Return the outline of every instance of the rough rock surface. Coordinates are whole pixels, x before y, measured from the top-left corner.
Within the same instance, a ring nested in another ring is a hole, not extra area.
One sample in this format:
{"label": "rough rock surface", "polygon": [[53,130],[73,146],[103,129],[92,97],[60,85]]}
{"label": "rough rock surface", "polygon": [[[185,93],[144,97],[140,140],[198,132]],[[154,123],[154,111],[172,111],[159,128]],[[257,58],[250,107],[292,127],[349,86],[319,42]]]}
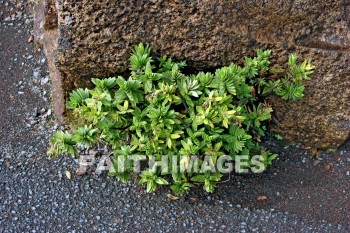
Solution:
{"label": "rough rock surface", "polygon": [[[46,32],[57,31],[57,46],[53,55],[57,60],[53,63],[59,70],[59,78],[55,77],[53,81],[62,88],[64,93],[75,87],[86,86],[92,76],[103,77],[126,71],[131,47],[138,42],[149,43],[156,55],[170,55],[176,59],[185,59],[193,69],[213,68],[235,62],[241,62],[244,55],[253,55],[253,51],[258,48],[268,48],[274,50],[273,61],[280,63],[286,61],[288,54],[294,52],[313,61],[317,68],[312,81],[306,83],[307,91],[305,98],[298,102],[282,102],[274,98],[269,99],[275,105],[276,121],[275,130],[289,140],[317,147],[335,147],[341,145],[350,135],[350,66],[348,66],[350,50],[350,0],[322,0],[318,1],[304,0],[252,0],[242,1],[238,0],[202,1],[172,0],[168,1],[142,0],[127,0],[114,1],[110,0],[90,1],[47,0],[49,4],[45,9],[44,28]],[[56,102],[63,101],[64,96],[59,96]],[[55,112],[62,113],[62,109]]]}

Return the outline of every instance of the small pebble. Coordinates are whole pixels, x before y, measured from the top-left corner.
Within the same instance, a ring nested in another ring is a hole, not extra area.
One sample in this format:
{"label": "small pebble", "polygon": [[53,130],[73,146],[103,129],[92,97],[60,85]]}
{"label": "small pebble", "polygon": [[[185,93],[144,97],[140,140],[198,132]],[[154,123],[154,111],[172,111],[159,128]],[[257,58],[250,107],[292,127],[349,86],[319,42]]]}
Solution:
{"label": "small pebble", "polygon": [[33,75],[35,79],[39,79],[40,75],[40,71],[35,71],[34,70]]}
{"label": "small pebble", "polygon": [[23,16],[23,13],[21,12],[17,12],[17,17],[16,15],[17,19],[17,20],[21,20]]}
{"label": "small pebble", "polygon": [[319,160],[315,160],[313,163],[314,166],[316,166],[320,163],[322,162]]}
{"label": "small pebble", "polygon": [[53,110],[49,109],[46,114],[48,116],[50,116],[52,113],[52,111]]}

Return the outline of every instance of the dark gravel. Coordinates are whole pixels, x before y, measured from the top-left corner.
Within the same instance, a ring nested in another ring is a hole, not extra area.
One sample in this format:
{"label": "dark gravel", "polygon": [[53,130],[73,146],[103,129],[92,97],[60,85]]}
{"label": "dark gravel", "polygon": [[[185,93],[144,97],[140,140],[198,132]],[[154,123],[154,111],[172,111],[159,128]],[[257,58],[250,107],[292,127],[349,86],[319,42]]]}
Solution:
{"label": "dark gravel", "polygon": [[[227,182],[220,184],[216,192],[210,195],[205,193],[200,187],[194,189],[190,194],[175,201],[168,200],[169,189],[164,189],[152,194],[146,194],[143,188],[131,182],[125,185],[103,174],[99,176],[92,174],[81,177],[76,176],[77,161],[67,156],[48,161],[46,154],[49,138],[53,131],[61,127],[56,124],[50,109],[50,87],[44,55],[40,49],[34,46],[32,40],[31,5],[23,1],[0,1],[0,103],[2,108],[0,117],[0,232],[112,232],[119,231],[142,232],[204,232],[208,231],[229,232],[350,232],[350,218],[349,213],[350,141],[334,153],[318,152],[313,159],[311,149],[302,149],[297,146],[285,148],[282,143],[268,142],[271,148],[281,153],[274,167],[265,174],[257,176],[234,176]],[[267,196],[267,200],[263,201],[256,200],[261,195]],[[66,171],[71,171],[72,179],[67,178]]]}

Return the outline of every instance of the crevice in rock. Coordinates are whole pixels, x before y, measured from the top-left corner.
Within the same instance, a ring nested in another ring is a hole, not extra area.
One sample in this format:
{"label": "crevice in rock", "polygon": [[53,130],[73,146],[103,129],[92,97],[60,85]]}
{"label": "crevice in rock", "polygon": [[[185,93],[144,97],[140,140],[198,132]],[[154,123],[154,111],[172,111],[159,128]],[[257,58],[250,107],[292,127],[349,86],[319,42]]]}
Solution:
{"label": "crevice in rock", "polygon": [[309,41],[311,40],[299,40],[301,41],[297,41],[296,45],[299,46],[309,48],[325,50],[331,51],[344,52],[350,52],[350,47],[348,46],[339,45],[321,41],[317,40]]}

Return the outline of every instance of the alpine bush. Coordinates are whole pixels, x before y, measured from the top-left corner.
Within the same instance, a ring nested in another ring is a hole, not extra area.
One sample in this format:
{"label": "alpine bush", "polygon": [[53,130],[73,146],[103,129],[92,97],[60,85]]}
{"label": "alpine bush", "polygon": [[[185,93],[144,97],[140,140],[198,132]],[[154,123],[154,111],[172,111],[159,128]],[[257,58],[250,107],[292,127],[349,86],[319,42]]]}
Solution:
{"label": "alpine bush", "polygon": [[[174,62],[171,58],[163,57],[153,60],[150,48],[141,44],[134,47],[130,59],[130,77],[113,77],[105,79],[92,79],[95,89],[78,89],[72,92],[66,107],[72,110],[72,132],[56,132],[52,138],[49,154],[53,156],[64,153],[78,155],[77,146],[88,148],[98,143],[106,143],[113,152],[113,164],[108,174],[124,182],[129,180],[133,172],[133,160],[145,158],[144,163],[161,161],[164,157],[175,158],[181,169],[170,165],[169,169],[141,166],[140,184],[145,183],[149,192],[154,190],[160,185],[169,185],[176,194],[186,193],[196,183],[202,183],[206,192],[213,192],[216,182],[220,181],[223,173],[211,170],[222,156],[228,156],[234,160],[242,156],[248,159],[246,169],[257,165],[250,162],[254,155],[260,155],[259,161],[265,170],[277,156],[261,146],[260,140],[267,131],[267,122],[271,119],[272,107],[263,100],[265,95],[274,94],[285,100],[297,100],[303,97],[304,91],[303,80],[308,80],[314,68],[308,60],[299,64],[297,55],[291,54],[285,69],[270,68],[269,58],[271,51],[257,50],[257,56],[253,58],[245,57],[244,67],[233,64],[217,69],[213,72],[202,72],[186,75],[181,70],[186,66],[185,62]],[[199,172],[196,168],[209,164]],[[195,160],[190,159],[196,154]]]}

